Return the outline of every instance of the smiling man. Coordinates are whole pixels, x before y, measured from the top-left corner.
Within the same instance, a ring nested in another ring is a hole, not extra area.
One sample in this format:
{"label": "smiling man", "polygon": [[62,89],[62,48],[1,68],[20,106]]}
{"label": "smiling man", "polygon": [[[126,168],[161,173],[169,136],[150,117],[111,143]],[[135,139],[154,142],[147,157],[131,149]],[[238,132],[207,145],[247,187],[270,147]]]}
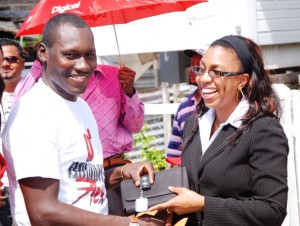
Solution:
{"label": "smiling man", "polygon": [[[8,188],[8,181],[7,176],[5,172],[6,168],[6,163],[3,157],[2,156],[2,148],[0,150],[0,225],[5,226],[11,226],[12,224],[11,212],[10,209],[7,190]],[[5,86],[2,78],[0,76],[0,100],[1,100],[3,92],[4,92],[4,86]],[[0,72],[2,68],[3,56],[3,51],[1,45],[0,46]],[[0,121],[0,126],[2,122],[3,121]],[[1,115],[3,114],[1,111]],[[3,179],[1,178],[4,177]],[[2,142],[1,145],[2,146]]]}
{"label": "smiling man", "polygon": [[1,117],[2,123],[1,132],[9,115],[11,107],[13,96],[14,91],[18,83],[21,79],[21,74],[24,69],[25,65],[25,61],[23,58],[23,50],[20,44],[16,41],[12,39],[6,38],[0,38],[0,46],[2,47],[3,53],[2,70],[0,70],[1,77],[4,81],[5,85],[5,89],[2,98],[2,102]]}
{"label": "smiling man", "polygon": [[[0,45],[3,51],[3,55],[0,62],[1,62],[0,73],[2,78],[5,85],[1,100],[1,109],[0,107],[1,115],[1,133],[5,125],[11,110],[14,91],[18,83],[21,79],[21,75],[24,68],[25,62],[23,58],[23,50],[19,43],[13,39],[5,38],[0,38]],[[0,190],[2,194],[6,196],[4,205],[0,205],[0,221],[3,226],[10,226],[12,221],[9,203],[9,186],[7,176],[5,172],[2,181],[4,186]]]}
{"label": "smiling man", "polygon": [[[33,88],[29,90],[13,108],[3,133],[3,149],[7,164],[11,195],[11,206],[15,225],[95,225],[128,226],[131,220],[127,217],[108,216],[108,202],[106,196],[106,191],[120,184],[123,178],[128,179],[132,178],[135,184],[139,187],[140,174],[148,171],[152,184],[154,175],[153,165],[149,162],[144,163],[133,163],[104,172],[102,146],[99,139],[96,121],[88,104],[79,96],[85,92],[89,80],[96,66],[96,53],[93,34],[90,28],[83,19],[72,14],[59,14],[48,21],[45,26],[42,40],[38,50],[39,57],[43,65],[42,77]],[[135,225],[148,226],[165,225],[164,221],[148,217],[141,219]]]}

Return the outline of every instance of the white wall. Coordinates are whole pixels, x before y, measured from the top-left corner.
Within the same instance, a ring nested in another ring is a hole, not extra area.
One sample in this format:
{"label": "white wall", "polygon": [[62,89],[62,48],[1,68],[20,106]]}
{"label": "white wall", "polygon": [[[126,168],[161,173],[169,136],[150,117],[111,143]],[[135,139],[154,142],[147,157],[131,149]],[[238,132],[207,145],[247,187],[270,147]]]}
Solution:
{"label": "white wall", "polygon": [[270,69],[286,68],[291,67],[296,67],[300,66],[300,59],[299,55],[300,49],[300,0],[257,0],[256,7],[257,24],[255,26],[257,30],[257,37],[256,35],[257,42],[261,47],[265,60],[266,65]]}
{"label": "white wall", "polygon": [[300,0],[257,0],[257,23],[258,43],[261,45],[287,44],[300,42]]}

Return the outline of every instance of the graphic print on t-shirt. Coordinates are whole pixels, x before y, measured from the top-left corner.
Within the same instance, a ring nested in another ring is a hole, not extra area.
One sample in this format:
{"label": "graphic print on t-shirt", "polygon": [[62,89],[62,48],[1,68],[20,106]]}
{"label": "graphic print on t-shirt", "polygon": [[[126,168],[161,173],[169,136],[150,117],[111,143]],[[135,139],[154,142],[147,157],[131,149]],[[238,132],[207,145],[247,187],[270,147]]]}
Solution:
{"label": "graphic print on t-shirt", "polygon": [[78,188],[78,190],[82,190],[84,192],[71,204],[73,205],[85,196],[90,195],[90,205],[94,203],[95,204],[102,204],[104,200],[105,194],[105,190],[98,186],[98,182],[104,183],[104,171],[102,164],[95,164],[91,162],[94,157],[94,151],[93,146],[91,140],[92,138],[89,129],[87,129],[87,134],[83,134],[84,139],[86,144],[87,157],[86,162],[73,162],[69,169],[69,178],[75,179],[76,182],[86,182],[88,186],[84,187]]}

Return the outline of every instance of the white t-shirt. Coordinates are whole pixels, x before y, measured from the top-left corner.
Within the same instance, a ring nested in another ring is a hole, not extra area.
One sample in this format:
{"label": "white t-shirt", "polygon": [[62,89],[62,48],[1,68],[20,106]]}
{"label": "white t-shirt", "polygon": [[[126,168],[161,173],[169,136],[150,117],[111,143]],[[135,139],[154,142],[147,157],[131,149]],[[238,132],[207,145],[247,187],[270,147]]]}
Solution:
{"label": "white t-shirt", "polygon": [[[2,132],[9,115],[11,111],[12,100],[13,98],[13,93],[8,92],[4,91],[2,97],[2,101],[0,105],[1,117],[1,134]],[[1,180],[3,184],[5,187],[9,187],[8,179],[7,177],[7,173],[5,172]],[[2,138],[0,138],[0,145],[2,148]],[[3,154],[2,149],[1,147],[0,151],[2,155]]]}
{"label": "white t-shirt", "polygon": [[2,135],[4,155],[8,165],[8,173],[10,188],[11,207],[14,221],[16,225],[30,225],[21,191],[17,180],[30,177],[38,177],[58,179],[60,183],[58,199],[62,202],[90,211],[103,214],[107,214],[108,211],[104,176],[102,147],[99,139],[96,121],[89,107],[85,101],[78,97],[76,102],[68,101],[58,95],[40,80],[29,92],[24,95],[13,109],[7,122]]}
{"label": "white t-shirt", "polygon": [[8,92],[4,91],[2,96],[1,105],[1,131],[2,131],[6,121],[7,121],[9,115],[11,111],[12,102],[13,98],[13,92]]}

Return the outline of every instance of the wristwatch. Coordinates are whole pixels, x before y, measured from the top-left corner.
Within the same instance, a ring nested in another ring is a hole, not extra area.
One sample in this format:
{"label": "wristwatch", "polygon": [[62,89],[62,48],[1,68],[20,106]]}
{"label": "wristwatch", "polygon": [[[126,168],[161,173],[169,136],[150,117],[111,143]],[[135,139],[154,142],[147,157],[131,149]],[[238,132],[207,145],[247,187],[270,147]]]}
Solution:
{"label": "wristwatch", "polygon": [[129,225],[130,226],[140,226],[139,222],[138,224],[138,218],[134,215],[130,215],[132,216],[129,216],[131,221]]}

